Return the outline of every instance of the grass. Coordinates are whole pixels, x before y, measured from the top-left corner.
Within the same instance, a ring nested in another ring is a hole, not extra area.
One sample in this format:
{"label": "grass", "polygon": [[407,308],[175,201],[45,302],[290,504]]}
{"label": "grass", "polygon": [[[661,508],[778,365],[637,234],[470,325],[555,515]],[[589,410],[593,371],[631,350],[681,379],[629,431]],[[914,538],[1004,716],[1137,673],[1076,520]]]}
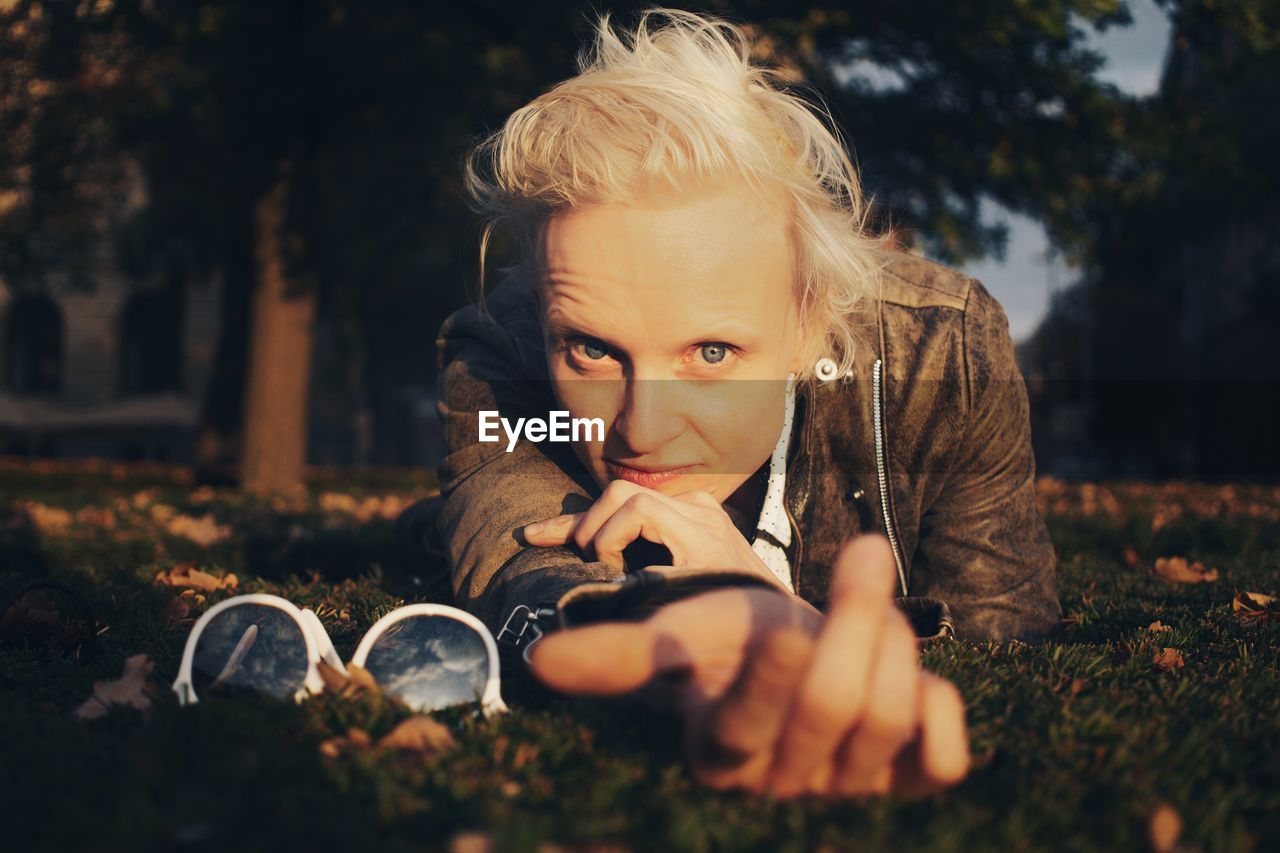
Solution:
{"label": "grass", "polygon": [[[916,802],[781,802],[702,789],[684,772],[675,724],[621,703],[553,696],[512,670],[503,688],[514,713],[484,723],[460,708],[435,715],[453,731],[457,748],[436,756],[364,749],[326,758],[319,745],[356,727],[378,738],[408,713],[376,695],[347,700],[327,693],[296,706],[249,695],[178,708],[169,690],[191,621],[216,600],[238,592],[269,591],[318,610],[344,659],[375,618],[401,603],[431,596],[395,560],[390,531],[397,508],[431,486],[426,474],[390,471],[356,482],[330,471],[291,500],[252,500],[230,491],[193,490],[179,470],[154,467],[61,465],[0,461],[0,595],[36,577],[58,580],[82,590],[102,621],[101,657],[80,662],[30,646],[0,650],[0,669],[14,681],[0,691],[0,788],[6,849],[228,849],[320,847],[427,849],[491,842],[499,849],[803,849],[822,848],[1078,850],[1146,848],[1152,815],[1163,806],[1178,813],[1182,849],[1267,850],[1280,844],[1280,620],[1243,617],[1231,604],[1238,591],[1280,592],[1280,488],[1257,486],[1040,483],[1040,495],[1060,558],[1059,585],[1067,621],[1061,641],[1044,645],[947,643],[925,651],[924,663],[957,683],[966,699],[975,765],[968,779],[955,789]],[[97,721],[81,722],[70,714],[100,679],[117,678],[126,657],[142,652],[154,660],[154,705],[147,713],[124,707]],[[185,619],[169,604],[180,590],[153,584],[154,576],[184,561],[216,575],[235,572],[239,588],[188,596]],[[1220,569],[1215,582],[1172,585],[1147,569],[1156,557],[1177,555]],[[1185,666],[1162,671],[1152,657],[1165,646],[1181,651]],[[1173,630],[1161,634],[1146,629],[1156,619]]]}

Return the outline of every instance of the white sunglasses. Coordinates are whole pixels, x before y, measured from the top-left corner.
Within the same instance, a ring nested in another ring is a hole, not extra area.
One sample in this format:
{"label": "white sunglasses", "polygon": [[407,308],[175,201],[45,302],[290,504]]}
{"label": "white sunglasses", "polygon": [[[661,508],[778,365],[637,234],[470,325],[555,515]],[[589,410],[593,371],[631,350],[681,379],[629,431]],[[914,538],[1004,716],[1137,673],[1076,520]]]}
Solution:
{"label": "white sunglasses", "polygon": [[[179,673],[172,687],[182,706],[197,703],[196,683],[203,693],[228,688],[250,689],[300,701],[325,689],[317,664],[322,660],[345,675],[346,669],[319,618],[309,609],[300,609],[285,598],[268,594],[237,595],[213,606],[196,621],[186,642]],[[485,717],[508,710],[500,696],[498,650],[492,635],[477,617],[449,605],[420,603],[399,607],[379,619],[363,636],[350,662],[368,671],[385,693],[398,697],[416,711],[428,711],[476,701]]]}

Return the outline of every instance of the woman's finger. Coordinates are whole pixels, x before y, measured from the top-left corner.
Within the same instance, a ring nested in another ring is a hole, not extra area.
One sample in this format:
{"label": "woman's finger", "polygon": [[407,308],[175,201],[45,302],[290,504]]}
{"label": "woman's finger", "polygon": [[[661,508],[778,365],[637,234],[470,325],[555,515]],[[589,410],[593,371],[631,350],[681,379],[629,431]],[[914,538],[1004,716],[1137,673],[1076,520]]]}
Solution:
{"label": "woman's finger", "polygon": [[676,499],[702,506],[706,508],[718,510],[723,510],[722,504],[712,495],[708,492],[701,490],[685,492],[674,495]]}
{"label": "woman's finger", "polygon": [[786,697],[794,692],[808,667],[815,641],[807,630],[793,627],[783,627],[770,632],[752,650],[732,685],[699,721],[690,727],[686,747],[691,765],[700,780],[717,788],[731,787],[762,788],[772,757],[774,745],[787,718]]}
{"label": "woman's finger", "polygon": [[618,480],[610,483],[599,498],[584,512],[564,514],[527,525],[522,528],[522,535],[529,544],[537,546],[553,546],[574,543],[586,551],[599,528],[632,499],[641,494],[650,494],[660,498],[657,493],[626,481]]}
{"label": "woman's finger", "polygon": [[636,494],[597,529],[587,549],[597,561],[619,568],[623,567],[623,550],[633,542],[641,538],[667,547],[672,555],[674,565],[682,565],[689,549],[682,544],[711,534],[708,524],[701,517],[703,509],[693,504],[678,510],[660,495]]}
{"label": "woman's finger", "polygon": [[921,734],[894,757],[891,789],[894,797],[917,798],[931,794],[962,779],[968,772],[970,764],[967,731],[965,727],[963,699],[951,683],[927,671],[921,671]]}
{"label": "woman's finger", "polygon": [[959,691],[951,682],[925,671],[921,684],[922,700],[922,764],[928,778],[942,786],[954,784],[967,774],[971,762],[963,699]]}
{"label": "woman's finger", "polygon": [[599,497],[585,512],[581,513],[572,534],[572,541],[586,554],[599,528],[605,523],[630,500],[640,494],[658,495],[654,491],[625,480],[615,480],[608,483]]}
{"label": "woman's finger", "polygon": [[603,696],[623,694],[639,689],[660,673],[687,666],[689,662],[683,647],[669,636],[656,631],[647,623],[606,623],[554,632],[535,642],[529,654],[529,663],[534,674],[548,687],[563,692]]}
{"label": "woman's finger", "polygon": [[722,505],[707,491],[693,491],[669,496],[619,479],[610,483],[597,501],[585,512],[560,515],[525,526],[521,531],[525,542],[535,546],[554,546],[575,544],[587,558],[623,568],[622,551],[639,537],[669,547],[676,565],[682,565],[691,545],[717,529],[717,522],[723,521],[731,528],[733,523]]}
{"label": "woman's finger", "polygon": [[895,756],[916,736],[921,714],[921,683],[915,635],[905,617],[894,610],[886,621],[881,648],[872,677],[867,706],[857,725],[842,745],[837,756],[831,788],[834,793],[845,795],[872,793],[888,793],[892,778],[892,763]]}
{"label": "woman's finger", "polygon": [[525,541],[529,544],[537,546],[552,546],[568,544],[571,540],[572,534],[584,513],[572,513],[557,516],[525,526],[522,531]]}
{"label": "woman's finger", "polygon": [[887,539],[877,536],[862,536],[847,542],[836,559],[829,597],[828,613],[821,630],[811,666],[792,705],[791,717],[771,775],[771,785],[778,796],[791,796],[806,791],[819,768],[829,768],[839,745],[860,717],[868,700],[872,669],[880,653],[882,631],[887,613],[891,612],[895,565]]}

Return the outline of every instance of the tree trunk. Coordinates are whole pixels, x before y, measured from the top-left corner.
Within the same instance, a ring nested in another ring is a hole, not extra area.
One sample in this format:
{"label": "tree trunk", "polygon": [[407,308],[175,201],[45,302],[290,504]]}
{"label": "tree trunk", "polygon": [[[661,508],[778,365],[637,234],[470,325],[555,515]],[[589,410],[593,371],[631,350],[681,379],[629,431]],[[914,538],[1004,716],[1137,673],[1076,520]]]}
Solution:
{"label": "tree trunk", "polygon": [[288,201],[289,179],[286,172],[271,190],[256,203],[254,211],[256,288],[252,298],[249,363],[245,395],[245,413],[241,487],[256,494],[287,492],[300,487],[306,450],[307,406],[313,327],[316,302],[313,281],[293,282],[286,258],[285,215]]}
{"label": "tree trunk", "polygon": [[201,417],[194,448],[194,479],[197,484],[217,486],[237,486],[244,424],[243,408],[246,383],[248,340],[254,277],[252,254],[252,224],[248,223],[229,240],[222,252],[223,258],[218,338],[211,373],[203,395]]}

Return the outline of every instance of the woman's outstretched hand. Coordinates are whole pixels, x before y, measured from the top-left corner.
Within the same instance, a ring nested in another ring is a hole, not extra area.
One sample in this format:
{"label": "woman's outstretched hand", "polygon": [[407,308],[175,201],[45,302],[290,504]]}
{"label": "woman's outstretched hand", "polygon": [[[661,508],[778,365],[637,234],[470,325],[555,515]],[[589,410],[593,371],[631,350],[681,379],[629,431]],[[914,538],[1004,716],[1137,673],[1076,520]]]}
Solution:
{"label": "woman's outstretched hand", "polygon": [[524,539],[531,545],[548,546],[574,544],[590,559],[623,569],[623,549],[640,538],[665,546],[672,554],[673,566],[735,568],[757,574],[782,589],[786,589],[756,553],[723,506],[709,492],[695,491],[669,496],[624,480],[610,482],[592,506],[584,512],[560,515],[523,528]]}
{"label": "woman's outstretched hand", "polygon": [[533,671],[545,684],[560,691],[591,695],[636,693],[679,712],[685,723],[685,749],[695,776],[714,788],[741,788],[785,798],[810,793],[840,797],[888,793],[916,797],[963,779],[970,762],[962,699],[953,684],[919,668],[915,634],[892,600],[897,570],[886,538],[867,534],[845,544],[834,567],[827,614],[823,616],[799,598],[761,588],[712,591],[662,607],[644,622],[600,624],[557,632],[537,641],[529,655]]}

